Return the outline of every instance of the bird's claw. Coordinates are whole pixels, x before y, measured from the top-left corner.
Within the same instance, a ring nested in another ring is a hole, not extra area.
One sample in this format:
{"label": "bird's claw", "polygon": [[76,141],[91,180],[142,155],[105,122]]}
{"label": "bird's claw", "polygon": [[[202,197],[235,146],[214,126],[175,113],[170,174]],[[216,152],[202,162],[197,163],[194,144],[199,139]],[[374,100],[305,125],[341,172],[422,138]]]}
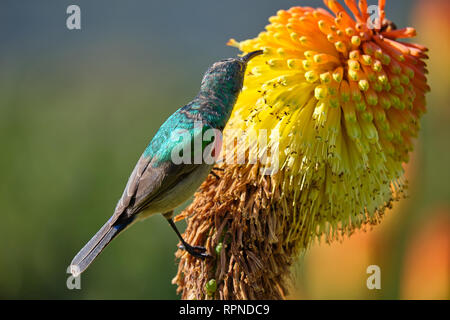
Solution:
{"label": "bird's claw", "polygon": [[201,246],[197,246],[183,245],[183,244],[178,247],[178,248],[182,250],[186,250],[189,254],[195,257],[203,259],[208,257],[212,257],[206,252],[206,248]]}

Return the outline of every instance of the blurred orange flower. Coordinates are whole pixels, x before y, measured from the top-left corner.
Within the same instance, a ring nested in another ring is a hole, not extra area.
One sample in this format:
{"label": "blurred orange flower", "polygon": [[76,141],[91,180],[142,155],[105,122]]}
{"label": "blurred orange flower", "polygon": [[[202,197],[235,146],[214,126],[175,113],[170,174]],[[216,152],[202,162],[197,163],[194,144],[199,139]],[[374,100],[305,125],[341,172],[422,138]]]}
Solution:
{"label": "blurred orange flower", "polygon": [[[404,262],[404,269],[401,294],[401,298],[406,299],[450,299],[449,283],[450,240],[450,208],[439,208],[434,210],[430,210],[425,218],[425,225],[418,224],[417,231],[412,232],[412,238],[409,243]],[[435,217],[430,221],[429,216]]]}

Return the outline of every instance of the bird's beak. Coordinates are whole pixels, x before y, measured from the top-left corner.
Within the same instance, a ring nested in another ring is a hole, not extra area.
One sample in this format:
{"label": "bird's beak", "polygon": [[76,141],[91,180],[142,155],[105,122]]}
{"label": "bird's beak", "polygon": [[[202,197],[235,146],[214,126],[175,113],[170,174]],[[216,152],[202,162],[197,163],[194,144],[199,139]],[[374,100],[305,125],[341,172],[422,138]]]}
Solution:
{"label": "bird's beak", "polygon": [[253,58],[259,55],[263,54],[263,50],[259,50],[251,52],[244,56],[240,58],[242,62],[248,63],[248,61],[249,61]]}

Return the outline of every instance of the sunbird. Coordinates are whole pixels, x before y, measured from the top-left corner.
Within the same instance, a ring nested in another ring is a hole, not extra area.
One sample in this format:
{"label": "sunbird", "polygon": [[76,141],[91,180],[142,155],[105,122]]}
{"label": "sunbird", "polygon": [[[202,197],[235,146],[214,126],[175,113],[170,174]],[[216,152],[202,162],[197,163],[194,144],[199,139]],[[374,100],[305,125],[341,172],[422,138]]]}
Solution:
{"label": "sunbird", "polygon": [[[161,126],[139,159],[130,176],[122,196],[118,202],[112,216],[72,260],[70,268],[73,275],[77,276],[84,271],[112,240],[120,233],[135,223],[157,213],[162,213],[179,238],[182,244],[180,248],[185,250],[194,257],[205,258],[209,256],[204,247],[190,245],[184,241],[172,218],[174,209],[189,199],[210,173],[213,168],[214,164],[209,161],[190,161],[179,163],[173,160],[174,150],[190,150],[197,136],[195,125],[201,123],[202,127],[201,134],[207,129],[219,130],[221,133],[229,119],[234,106],[242,87],[247,64],[254,57],[262,54],[263,50],[257,50],[240,57],[222,60],[215,63],[204,74],[199,92],[193,100],[173,113]],[[209,143],[201,142],[201,152],[207,148],[221,148],[220,135],[213,137]],[[173,133],[180,129],[189,133],[189,139],[178,140],[173,138]],[[221,150],[212,150],[217,154]]]}

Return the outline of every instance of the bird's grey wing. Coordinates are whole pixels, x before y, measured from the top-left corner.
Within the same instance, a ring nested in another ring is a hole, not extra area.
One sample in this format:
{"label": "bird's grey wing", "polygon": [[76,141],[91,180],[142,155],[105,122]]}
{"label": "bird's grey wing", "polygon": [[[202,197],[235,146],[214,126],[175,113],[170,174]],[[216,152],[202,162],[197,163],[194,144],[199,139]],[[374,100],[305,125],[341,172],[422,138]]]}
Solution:
{"label": "bird's grey wing", "polygon": [[154,168],[151,163],[142,174],[139,180],[134,197],[128,208],[128,212],[132,215],[144,210],[151,202],[173,188],[182,180],[199,166],[199,164],[175,164],[171,161],[165,161],[167,162],[160,163]]}
{"label": "bird's grey wing", "polygon": [[127,218],[145,209],[151,201],[172,188],[185,176],[192,172],[199,164],[182,164],[176,165],[171,161],[167,161],[154,166],[155,159],[142,156],[136,165],[129,179],[122,196],[117,205],[113,216],[110,220],[111,224],[115,223],[120,217]]}
{"label": "bird's grey wing", "polygon": [[[139,185],[139,182],[143,174],[151,162],[152,158],[150,157],[145,157],[143,154],[138,161],[132,173],[129,178],[126,186],[121,198],[120,199],[117,204],[113,216],[110,218],[115,221],[120,215],[129,207],[133,200],[135,196],[137,189]],[[155,175],[155,179],[162,178]],[[157,183],[154,184],[156,187]]]}

